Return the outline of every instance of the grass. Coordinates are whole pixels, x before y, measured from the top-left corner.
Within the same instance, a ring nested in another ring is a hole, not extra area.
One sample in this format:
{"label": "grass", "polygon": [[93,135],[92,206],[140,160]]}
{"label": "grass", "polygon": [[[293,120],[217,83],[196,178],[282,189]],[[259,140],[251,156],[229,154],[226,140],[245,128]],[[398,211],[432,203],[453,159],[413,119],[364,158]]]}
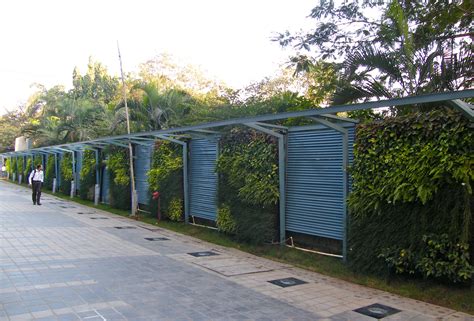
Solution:
{"label": "grass", "polygon": [[[354,283],[389,292],[406,297],[438,305],[474,315],[474,291],[468,288],[458,288],[435,283],[431,281],[414,280],[398,277],[391,279],[390,283],[384,278],[356,273],[352,271],[339,259],[301,251],[287,247],[272,245],[256,245],[239,243],[229,236],[215,230],[169,221],[163,221],[157,222],[156,218],[147,215],[140,217],[140,221],[194,237],[208,242],[227,247],[235,248],[252,254],[284,263],[288,263],[301,268]],[[76,198],[72,199],[68,196],[60,194],[54,194],[54,196],[115,214],[128,217],[131,212],[118,209],[102,204],[94,206],[93,202]]]}

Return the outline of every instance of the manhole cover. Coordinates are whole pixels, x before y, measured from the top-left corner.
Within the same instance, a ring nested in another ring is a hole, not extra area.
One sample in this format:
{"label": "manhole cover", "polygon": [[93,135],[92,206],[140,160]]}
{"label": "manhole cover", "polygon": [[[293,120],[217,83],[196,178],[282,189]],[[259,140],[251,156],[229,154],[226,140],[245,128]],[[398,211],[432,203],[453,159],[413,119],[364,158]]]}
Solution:
{"label": "manhole cover", "polygon": [[371,305],[354,310],[354,311],[364,315],[378,319],[381,319],[399,312],[402,311],[391,307],[376,303]]}
{"label": "manhole cover", "polygon": [[105,217],[92,217],[89,219],[100,219],[105,220],[109,218]]}
{"label": "manhole cover", "polygon": [[308,283],[304,281],[299,279],[293,278],[285,278],[283,279],[278,279],[270,281],[268,281],[268,282],[281,287],[287,287],[304,284]]}
{"label": "manhole cover", "polygon": [[132,226],[117,226],[119,227],[115,227],[113,228],[120,229],[136,229],[136,227]]}
{"label": "manhole cover", "polygon": [[164,237],[155,237],[151,238],[144,238],[145,240],[152,241],[162,241],[169,240],[168,238]]}
{"label": "manhole cover", "polygon": [[203,251],[201,252],[192,252],[187,254],[194,256],[195,257],[200,257],[215,256],[220,254],[210,251]]}

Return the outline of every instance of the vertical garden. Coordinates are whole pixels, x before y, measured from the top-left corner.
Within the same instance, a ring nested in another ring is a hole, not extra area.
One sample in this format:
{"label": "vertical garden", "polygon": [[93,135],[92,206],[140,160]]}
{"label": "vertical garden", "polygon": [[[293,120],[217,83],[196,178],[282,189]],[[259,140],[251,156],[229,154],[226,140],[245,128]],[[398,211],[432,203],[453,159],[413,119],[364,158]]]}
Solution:
{"label": "vertical garden", "polygon": [[250,130],[234,129],[222,136],[220,143],[220,153],[217,163],[217,172],[219,176],[217,227],[221,231],[235,235],[238,240],[255,243],[271,242],[278,239],[277,230],[278,205],[279,197],[278,162],[278,144],[276,138]]}
{"label": "vertical garden", "polygon": [[378,273],[396,273],[457,283],[466,283],[471,279],[473,271],[472,265],[474,222],[472,218],[474,166],[474,134],[467,119],[458,113],[446,110],[440,110],[422,114],[418,113],[358,126],[354,154],[355,158],[351,173],[353,178],[352,192],[349,199],[350,212],[349,237],[349,263],[355,270]]}

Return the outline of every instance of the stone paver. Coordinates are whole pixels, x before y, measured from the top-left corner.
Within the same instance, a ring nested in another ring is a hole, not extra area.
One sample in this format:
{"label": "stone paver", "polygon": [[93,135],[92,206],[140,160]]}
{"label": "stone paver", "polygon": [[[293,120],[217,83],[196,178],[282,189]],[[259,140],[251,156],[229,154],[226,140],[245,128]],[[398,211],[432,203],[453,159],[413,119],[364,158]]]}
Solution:
{"label": "stone paver", "polygon": [[[353,284],[250,255],[233,249],[228,249],[155,227],[45,195],[42,206],[32,206],[30,190],[0,180],[0,320],[132,320],[377,320],[352,311],[358,308],[376,303],[390,306],[402,311],[382,320],[474,320],[473,316]],[[285,278],[297,278],[307,283],[283,288],[268,281]],[[201,257],[187,254],[211,250],[217,255]],[[167,240],[145,240],[162,237]]]}

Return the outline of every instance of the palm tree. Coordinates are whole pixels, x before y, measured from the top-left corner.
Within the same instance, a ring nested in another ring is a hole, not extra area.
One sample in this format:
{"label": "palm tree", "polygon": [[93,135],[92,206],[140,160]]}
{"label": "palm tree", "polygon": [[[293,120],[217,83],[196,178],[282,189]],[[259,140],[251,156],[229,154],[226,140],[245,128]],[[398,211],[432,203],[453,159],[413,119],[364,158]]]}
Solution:
{"label": "palm tree", "polygon": [[388,10],[386,16],[393,38],[383,46],[365,45],[350,54],[342,65],[343,79],[333,98],[334,103],[340,104],[358,101],[365,101],[375,98],[390,98],[408,96],[441,91],[468,88],[472,85],[472,52],[469,46],[454,45],[449,49],[441,40],[416,43],[414,39],[414,32],[409,31],[408,22],[398,1],[393,1]]}
{"label": "palm tree", "polygon": [[[156,130],[183,125],[186,117],[190,114],[191,110],[198,102],[189,94],[185,91],[180,89],[167,89],[163,92],[159,90],[157,84],[153,83],[141,83],[137,84],[132,87],[131,96],[127,102],[129,108],[131,125],[133,131],[149,131]],[[125,115],[124,104],[120,104],[115,111],[115,120],[113,126],[113,130],[117,130],[118,126],[125,122]]]}

